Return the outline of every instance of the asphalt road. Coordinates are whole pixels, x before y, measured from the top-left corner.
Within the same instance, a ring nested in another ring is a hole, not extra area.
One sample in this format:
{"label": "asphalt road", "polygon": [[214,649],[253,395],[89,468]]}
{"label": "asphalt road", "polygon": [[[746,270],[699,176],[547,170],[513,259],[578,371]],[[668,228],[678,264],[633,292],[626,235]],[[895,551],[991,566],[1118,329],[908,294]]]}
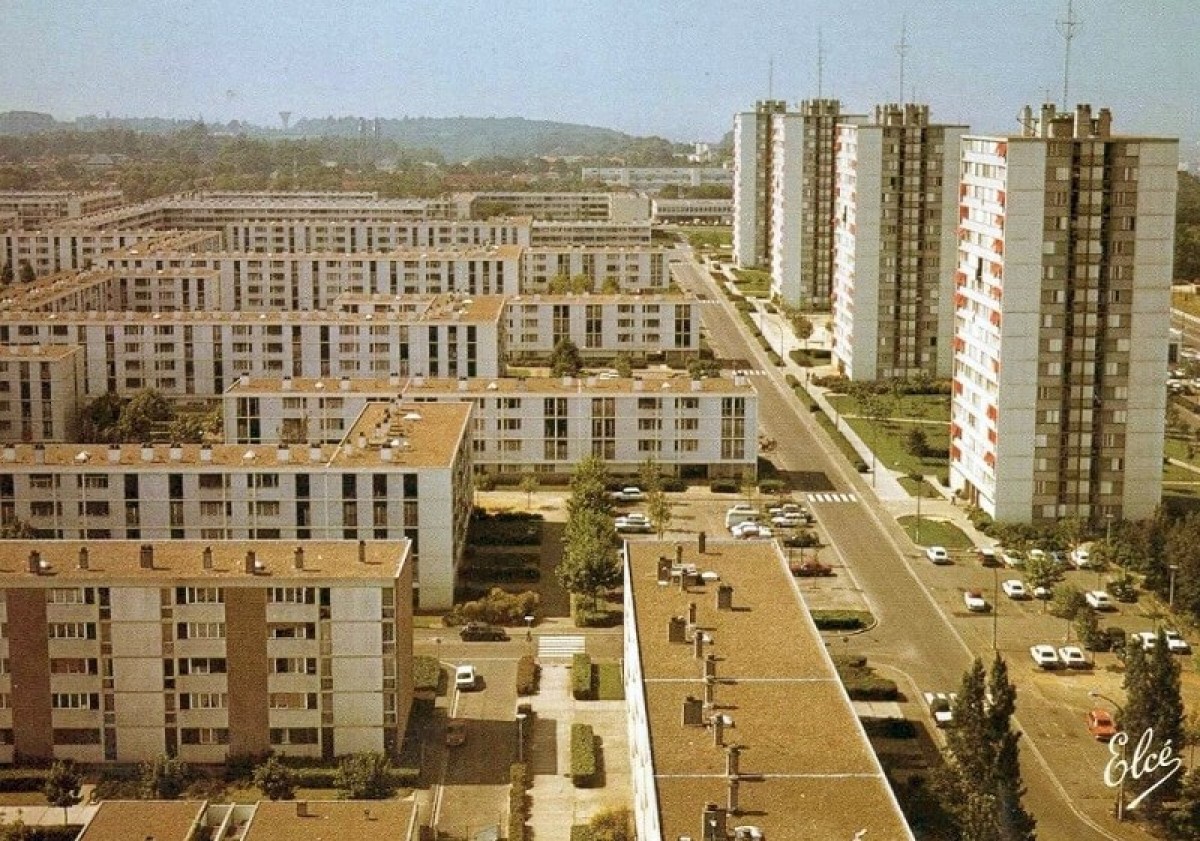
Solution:
{"label": "asphalt road", "polygon": [[[877,505],[866,487],[791,394],[759,348],[744,331],[731,304],[716,288],[705,269],[693,263],[682,263],[675,274],[682,285],[713,300],[703,307],[703,321],[710,345],[719,358],[749,361],[746,368],[769,371],[752,378],[759,392],[759,418],[763,433],[777,441],[776,461],[793,476],[795,489],[854,492],[858,502],[817,502],[810,504],[840,561],[846,564],[880,622],[874,631],[852,639],[853,651],[867,654],[872,663],[890,670],[909,696],[924,689],[954,690],[971,660],[971,649],[990,661],[990,632],[986,644],[967,645],[954,624],[979,621],[976,616],[953,621],[920,577],[939,571],[913,570],[924,562],[893,518]],[[1069,795],[1036,757],[1038,731],[1034,729],[1023,739],[1022,772],[1028,791],[1024,803],[1038,820],[1038,837],[1044,841],[1087,841],[1091,839],[1148,838],[1133,826],[1117,824],[1103,814],[1111,799],[1099,780],[1104,757],[1097,757],[1094,784],[1086,775],[1073,773]],[[1018,682],[1018,728],[1022,718],[1039,722],[1057,712],[1049,700]]]}

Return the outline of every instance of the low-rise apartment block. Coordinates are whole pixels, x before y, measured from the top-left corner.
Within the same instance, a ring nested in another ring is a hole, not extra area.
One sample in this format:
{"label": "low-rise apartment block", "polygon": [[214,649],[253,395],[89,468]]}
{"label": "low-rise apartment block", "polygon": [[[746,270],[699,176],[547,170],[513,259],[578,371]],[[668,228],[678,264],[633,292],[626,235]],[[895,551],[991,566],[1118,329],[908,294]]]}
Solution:
{"label": "low-rise apartment block", "polygon": [[661,247],[614,248],[590,246],[556,247],[541,246],[523,249],[521,253],[521,270],[520,293],[527,294],[549,291],[551,282],[558,278],[586,278],[590,285],[590,291],[643,293],[663,290],[671,283],[667,267],[672,250]]}
{"label": "low-rise apartment block", "polygon": [[337,445],[155,445],[9,444],[0,449],[0,522],[22,521],[41,539],[214,540],[410,540],[422,608],[446,608],[452,603],[454,571],[461,555],[472,495],[472,443],[471,405],[463,403],[419,406],[394,402],[365,404]]}
{"label": "low-rise apartment block", "polygon": [[619,186],[635,190],[658,191],[667,186],[687,187],[716,186],[731,187],[733,182],[733,170],[721,167],[696,167],[582,167],[582,177],[584,181],[595,181],[611,186]]}
{"label": "low-rise apartment block", "polygon": [[746,377],[691,379],[682,376],[627,379],[590,376],[586,378],[525,378],[454,380],[425,378],[345,379],[336,391],[308,379],[246,379],[233,384],[223,399],[224,437],[230,444],[339,441],[345,434],[343,418],[353,418],[369,403],[397,399],[415,404],[468,402],[473,405],[472,462],[478,473],[570,472],[576,463],[588,454],[603,458],[611,472],[633,474],[648,459],[654,459],[666,474],[690,478],[741,478],[757,464],[757,393]]}
{"label": "low-rise apartment block", "polygon": [[0,345],[0,441],[63,441],[71,439],[73,415],[83,396],[84,378],[83,351],[76,345]]}
{"label": "low-rise apartment block", "polygon": [[86,192],[64,191],[0,191],[0,213],[11,213],[15,215],[17,226],[27,230],[42,228],[67,218],[74,219],[120,206],[123,201],[123,194],[119,191],[98,191]]}
{"label": "low-rise apartment block", "polygon": [[0,761],[66,759],[82,762],[145,761],[169,754],[191,762],[218,763],[233,757],[267,753],[327,758],[351,752],[396,752],[402,741],[412,698],[412,616],[410,544],[404,540],[281,542],[257,541],[59,541],[0,543],[0,694],[7,703],[0,710]]}
{"label": "low-rise apartment block", "polygon": [[652,203],[652,221],[656,224],[686,224],[731,225],[733,217],[733,199],[675,199],[655,198]]}

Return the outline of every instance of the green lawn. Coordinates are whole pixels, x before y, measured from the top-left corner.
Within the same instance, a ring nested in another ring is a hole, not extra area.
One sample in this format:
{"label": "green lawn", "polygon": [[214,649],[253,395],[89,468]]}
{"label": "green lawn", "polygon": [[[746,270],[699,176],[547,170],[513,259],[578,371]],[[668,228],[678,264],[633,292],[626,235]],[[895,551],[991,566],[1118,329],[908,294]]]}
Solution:
{"label": "green lawn", "polygon": [[596,676],[596,700],[625,700],[623,685],[621,665],[619,663],[601,662],[594,665]]}
{"label": "green lawn", "polygon": [[829,435],[832,440],[852,466],[858,467],[862,460],[850,442],[835,426],[832,420],[822,411],[814,413],[814,417]]}
{"label": "green lawn", "polygon": [[941,494],[929,481],[924,481],[918,482],[911,479],[906,475],[898,478],[898,482],[914,499],[920,491],[922,498],[933,499],[941,499]]}
{"label": "green lawn", "polygon": [[[948,470],[948,459],[944,457],[927,457],[919,459],[909,453],[905,447],[905,436],[910,425],[903,421],[884,421],[878,424],[866,418],[850,417],[844,419],[868,446],[874,450],[879,467],[896,470],[906,473],[939,474]],[[920,426],[925,432],[928,445],[935,452],[947,452],[949,444],[949,430],[945,425],[924,423]]]}
{"label": "green lawn", "polygon": [[707,226],[693,227],[680,226],[679,230],[685,236],[692,247],[698,251],[716,250],[732,248],[732,228],[727,226]]}
{"label": "green lawn", "polygon": [[917,519],[914,515],[898,518],[899,523],[914,542],[920,546],[942,546],[949,550],[957,550],[970,549],[974,545],[968,536],[956,526],[947,521],[933,520],[922,516],[920,523],[920,531],[919,540],[916,531]]}
{"label": "green lawn", "polygon": [[[906,395],[895,399],[885,396],[891,418],[898,419],[930,420],[948,422],[950,418],[950,395]],[[839,411],[855,415],[860,411],[856,401],[847,395],[837,395],[831,394],[827,396],[831,405],[835,406]]]}
{"label": "green lawn", "polygon": [[770,295],[771,281],[771,276],[769,272],[757,269],[742,269],[734,268],[733,272],[737,289],[744,295],[756,297],[766,297]]}
{"label": "green lawn", "polygon": [[1195,295],[1184,291],[1174,291],[1172,294],[1171,303],[1172,307],[1183,311],[1191,315],[1200,316],[1200,296]]}

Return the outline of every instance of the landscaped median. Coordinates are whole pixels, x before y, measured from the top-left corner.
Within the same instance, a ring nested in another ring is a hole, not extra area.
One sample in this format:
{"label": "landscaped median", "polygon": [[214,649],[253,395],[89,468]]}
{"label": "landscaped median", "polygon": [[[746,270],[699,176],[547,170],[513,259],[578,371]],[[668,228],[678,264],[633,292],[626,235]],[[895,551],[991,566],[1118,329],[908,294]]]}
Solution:
{"label": "landscaped median", "polygon": [[581,723],[574,723],[571,730],[570,755],[570,773],[573,785],[582,788],[596,786],[599,774],[599,755],[593,726]]}

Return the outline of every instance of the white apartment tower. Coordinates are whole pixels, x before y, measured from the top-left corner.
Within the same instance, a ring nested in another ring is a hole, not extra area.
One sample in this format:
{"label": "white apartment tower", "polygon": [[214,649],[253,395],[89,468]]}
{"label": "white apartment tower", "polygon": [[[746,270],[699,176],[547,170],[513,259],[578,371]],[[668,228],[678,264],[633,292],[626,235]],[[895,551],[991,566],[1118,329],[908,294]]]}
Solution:
{"label": "white apartment tower", "polygon": [[1147,517],[1160,502],[1178,144],[1176,139],[1112,135],[1110,111],[1079,105],[1072,115],[1045,104],[1038,119],[1026,107],[1020,136],[963,138],[959,252],[955,294],[954,373],[950,455],[952,488],[999,521],[1042,521],[1074,516],[1093,523]]}
{"label": "white apartment tower", "polygon": [[842,123],[837,129],[833,272],[834,358],[840,370],[853,380],[867,381],[925,375],[947,378],[951,372],[953,268],[957,250],[957,202],[959,146],[967,127],[929,123],[928,105],[890,104],[877,107],[874,122],[867,124]]}
{"label": "white apartment tower", "polygon": [[736,113],[734,121],[734,180],[733,189],[734,205],[733,250],[734,259],[739,267],[765,266],[770,264],[771,201],[770,196],[772,165],[774,146],[772,139],[773,115],[786,113],[786,103],[781,100],[764,100],[756,103],[755,111]]}

